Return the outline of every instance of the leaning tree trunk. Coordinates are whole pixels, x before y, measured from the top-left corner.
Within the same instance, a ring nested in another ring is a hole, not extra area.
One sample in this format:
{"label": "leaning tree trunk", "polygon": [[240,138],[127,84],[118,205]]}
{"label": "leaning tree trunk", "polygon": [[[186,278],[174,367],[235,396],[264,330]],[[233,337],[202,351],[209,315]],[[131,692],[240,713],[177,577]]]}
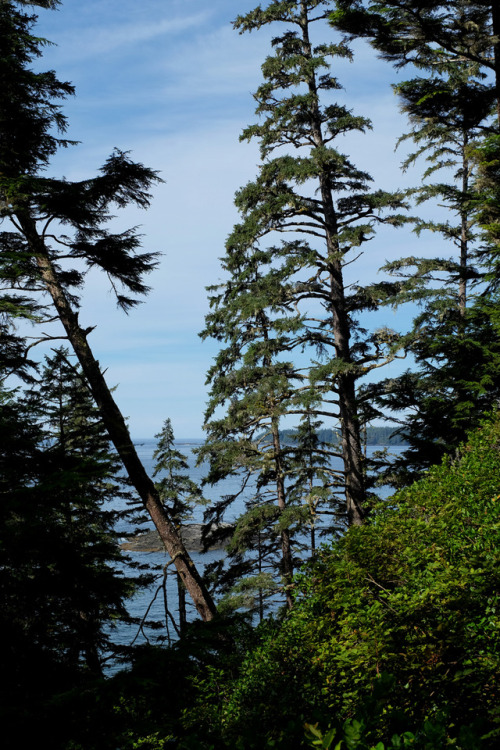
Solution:
{"label": "leaning tree trunk", "polygon": [[26,239],[36,260],[41,278],[52,299],[58,315],[85,375],[105,426],[131,481],[156,527],[164,545],[175,565],[178,573],[191,597],[198,612],[203,620],[210,621],[216,613],[215,605],[182,541],[162,503],[153,482],[147,474],[139,458],[122,414],[115,402],[99,366],[88,343],[85,332],[79,324],[78,315],[73,309],[61,285],[46,249],[44,241],[39,235],[33,220],[29,215],[18,213],[17,217]]}

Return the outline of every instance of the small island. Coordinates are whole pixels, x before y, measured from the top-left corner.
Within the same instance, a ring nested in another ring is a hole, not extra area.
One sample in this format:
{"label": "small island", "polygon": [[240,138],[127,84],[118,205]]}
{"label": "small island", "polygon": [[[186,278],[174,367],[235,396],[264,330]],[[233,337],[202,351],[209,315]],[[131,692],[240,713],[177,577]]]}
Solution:
{"label": "small island", "polygon": [[[182,524],[181,531],[181,538],[187,550],[200,552],[218,550],[224,549],[229,541],[229,533],[233,527],[231,524],[223,523],[219,524],[217,529],[210,527],[210,532],[213,536],[208,540],[208,544],[205,544],[203,537],[204,524],[198,523]],[[146,532],[138,534],[121,543],[120,546],[122,550],[138,552],[161,552],[165,551],[164,545],[156,529],[152,529]],[[213,533],[215,530],[218,532],[214,537]]]}

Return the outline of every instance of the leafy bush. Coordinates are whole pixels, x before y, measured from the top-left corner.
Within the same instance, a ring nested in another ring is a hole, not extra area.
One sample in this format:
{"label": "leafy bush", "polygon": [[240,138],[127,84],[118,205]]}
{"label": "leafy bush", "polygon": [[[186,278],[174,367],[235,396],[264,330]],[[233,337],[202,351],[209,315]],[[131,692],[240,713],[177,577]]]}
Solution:
{"label": "leafy bush", "polygon": [[323,726],[326,733],[354,718],[363,724],[363,744],[351,747],[394,747],[496,747],[499,735],[499,595],[500,421],[494,418],[475,433],[454,460],[448,459],[428,472],[427,477],[375,508],[368,524],[350,529],[343,539],[322,550],[317,560],[296,579],[295,610],[280,624],[270,621],[261,628],[260,643],[248,651],[235,675],[218,666],[206,671],[196,679],[197,705],[184,713],[187,733],[204,738],[195,746],[249,748],[311,746],[304,735],[304,724]]}
{"label": "leafy bush", "polygon": [[281,621],[271,618],[254,631],[236,620],[190,625],[182,641],[173,648],[138,652],[132,671],[45,704],[35,727],[54,726],[53,746],[64,750],[134,748],[193,750],[323,748],[333,750],[436,750],[452,746],[456,750],[488,750],[497,747],[500,733],[499,688],[499,536],[500,420],[494,418],[473,435],[456,458],[430,470],[424,479],[375,508],[368,524],[353,528],[341,539],[322,549],[315,560],[295,580],[295,608]]}

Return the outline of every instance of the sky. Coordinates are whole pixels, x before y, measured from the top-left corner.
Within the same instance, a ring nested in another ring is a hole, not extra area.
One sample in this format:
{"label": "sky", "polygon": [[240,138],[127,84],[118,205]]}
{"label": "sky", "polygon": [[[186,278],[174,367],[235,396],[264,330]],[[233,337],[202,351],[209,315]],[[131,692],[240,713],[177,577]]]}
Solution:
{"label": "sky", "polygon": [[[55,43],[46,47],[39,68],[55,70],[59,79],[73,82],[77,93],[63,105],[69,121],[68,138],[80,141],[80,145],[58,152],[46,175],[76,180],[93,176],[115,147],[131,152],[131,158],[159,171],[164,183],[154,188],[151,207],[147,211],[125,208],[114,221],[117,228],[139,225],[145,251],[161,251],[161,264],[147,279],[152,289],[145,301],[128,315],[117,310],[105,278],[90,274],[80,313],[81,324],[98,326],[88,339],[110,385],[118,386],[114,396],[135,437],[151,437],[160,431],[165,418],[170,417],[176,438],[201,437],[204,410],[207,402],[206,375],[219,344],[199,339],[208,307],[206,287],[223,280],[220,262],[226,238],[239,218],[233,203],[235,191],[256,176],[259,159],[257,143],[239,143],[241,130],[255,121],[253,93],[261,81],[260,67],[270,50],[270,30],[241,35],[231,27],[235,16],[253,9],[256,0],[144,0],[64,0],[56,11],[36,9],[39,19],[35,33]],[[405,154],[393,149],[406,124],[390,85],[402,78],[364,43],[356,45],[354,62],[338,61],[334,70],[344,88],[337,97],[357,114],[372,118],[373,130],[365,135],[348,136],[340,145],[359,167],[371,173],[377,185],[388,190],[413,184],[419,173],[402,174],[399,166]],[[369,250],[349,271],[354,281],[377,280],[377,269],[388,259],[415,254],[432,253],[432,238],[420,243],[408,230],[385,230],[368,244]],[[374,325],[401,326],[402,314],[387,310],[373,318]],[[336,34],[325,27],[325,42]]]}

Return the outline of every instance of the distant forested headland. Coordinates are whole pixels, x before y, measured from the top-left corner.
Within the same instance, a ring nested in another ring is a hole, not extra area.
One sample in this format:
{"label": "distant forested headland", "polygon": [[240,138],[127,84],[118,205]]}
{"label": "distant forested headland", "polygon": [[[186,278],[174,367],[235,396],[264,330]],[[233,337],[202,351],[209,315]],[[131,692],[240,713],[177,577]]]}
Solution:
{"label": "distant forested headland", "polygon": [[[366,445],[373,446],[406,445],[407,443],[402,435],[396,434],[397,425],[373,425],[366,428],[363,432],[363,438]],[[319,429],[316,433],[318,440],[322,443],[337,445],[340,439],[340,435],[338,431],[334,429]],[[280,438],[284,444],[294,444],[296,432],[292,429],[289,429],[280,431]]]}
{"label": "distant forested headland", "polygon": [[396,425],[375,425],[367,427],[365,440],[367,445],[377,445],[381,446],[394,445],[406,445],[407,443],[404,436],[395,433],[397,429]]}

